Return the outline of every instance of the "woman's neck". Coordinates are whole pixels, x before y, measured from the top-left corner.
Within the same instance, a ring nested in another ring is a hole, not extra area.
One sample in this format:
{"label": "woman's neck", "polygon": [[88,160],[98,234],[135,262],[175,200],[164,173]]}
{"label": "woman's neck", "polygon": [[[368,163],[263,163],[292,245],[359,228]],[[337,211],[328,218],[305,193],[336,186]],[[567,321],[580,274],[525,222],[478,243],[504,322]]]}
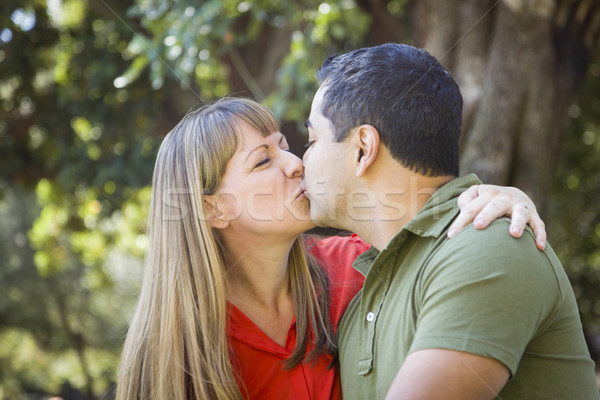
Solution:
{"label": "woman's neck", "polygon": [[288,262],[289,253],[294,241],[275,243],[257,239],[253,242],[238,240],[234,242],[225,242],[227,252],[225,264],[228,269],[227,275],[228,285],[228,301],[239,309],[259,328],[275,342],[285,348],[289,330],[295,314],[290,285]]}
{"label": "woman's neck", "polygon": [[278,313],[288,308],[291,301],[290,281],[288,263],[289,254],[294,240],[276,242],[255,236],[252,240],[228,239],[223,237],[226,252],[224,261],[227,269],[228,291],[228,300],[242,310],[249,307],[258,308],[271,313]]}

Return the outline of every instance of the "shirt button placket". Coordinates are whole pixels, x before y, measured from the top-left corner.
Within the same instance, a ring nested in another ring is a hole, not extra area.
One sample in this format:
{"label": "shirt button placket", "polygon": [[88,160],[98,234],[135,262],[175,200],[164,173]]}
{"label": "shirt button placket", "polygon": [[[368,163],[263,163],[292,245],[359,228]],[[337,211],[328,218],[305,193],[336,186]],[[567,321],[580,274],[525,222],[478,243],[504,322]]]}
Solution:
{"label": "shirt button placket", "polygon": [[365,375],[371,372],[373,363],[373,351],[374,339],[375,321],[376,317],[375,312],[369,311],[366,315],[366,327],[361,333],[361,355],[358,367],[358,375]]}

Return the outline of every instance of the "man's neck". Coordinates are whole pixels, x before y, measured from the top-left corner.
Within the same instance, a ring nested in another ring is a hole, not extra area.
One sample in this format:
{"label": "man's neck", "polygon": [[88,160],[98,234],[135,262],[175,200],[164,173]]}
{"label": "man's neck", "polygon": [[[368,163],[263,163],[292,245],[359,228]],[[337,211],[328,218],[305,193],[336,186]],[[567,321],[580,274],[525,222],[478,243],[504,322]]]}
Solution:
{"label": "man's neck", "polygon": [[414,218],[427,202],[439,188],[456,177],[453,176],[429,177],[407,172],[399,177],[391,174],[369,183],[369,187],[365,190],[374,201],[370,202],[370,207],[354,207],[349,213],[348,225],[347,229],[359,235],[362,239],[371,244],[380,251],[384,249],[390,241],[410,220]]}

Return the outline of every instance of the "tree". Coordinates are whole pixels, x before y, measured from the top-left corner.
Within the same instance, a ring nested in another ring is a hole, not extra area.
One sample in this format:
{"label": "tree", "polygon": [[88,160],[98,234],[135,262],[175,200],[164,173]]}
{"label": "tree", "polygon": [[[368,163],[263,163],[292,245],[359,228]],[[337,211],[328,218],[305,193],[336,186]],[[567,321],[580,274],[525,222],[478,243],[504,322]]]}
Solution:
{"label": "tree", "polygon": [[571,276],[589,332],[600,332],[599,274],[600,208],[595,205],[600,183],[597,164],[600,135],[598,84],[600,72],[600,5],[594,0],[452,0],[446,1],[366,0],[320,1],[227,0],[133,1],[79,0],[5,0],[0,6],[0,193],[1,238],[0,291],[8,295],[0,299],[0,341],[11,344],[0,349],[0,397],[17,397],[26,392],[65,393],[70,384],[90,399],[105,393],[114,380],[119,349],[137,293],[144,249],[150,177],[159,141],[190,108],[227,94],[251,96],[274,110],[296,154],[302,153],[304,125],[317,84],[313,74],[327,54],[387,42],[405,42],[426,48],[455,75],[465,98],[462,172],[476,171],[485,181],[520,186],[533,197],[553,229],[556,247]]}
{"label": "tree", "polygon": [[563,155],[559,163],[551,195],[550,216],[552,223],[551,239],[555,250],[566,267],[577,297],[582,318],[590,343],[590,349],[596,362],[600,362],[600,292],[597,285],[600,280],[600,205],[597,200],[600,194],[600,57],[596,56],[595,60],[590,67],[578,100],[570,109],[571,119]]}
{"label": "tree", "polygon": [[[487,0],[415,1],[405,5],[402,1],[361,0],[354,2],[310,4],[286,1],[278,7],[269,2],[208,1],[199,6],[192,2],[179,2],[168,8],[159,3],[138,0],[134,9],[156,44],[151,51],[165,55],[180,76],[190,79],[193,75],[187,66],[198,48],[207,49],[225,68],[232,92],[246,94],[265,101],[285,120],[299,121],[306,114],[315,85],[312,75],[326,54],[360,46],[393,41],[408,41],[427,49],[451,71],[460,85],[465,101],[461,168],[463,172],[476,172],[487,182],[504,185],[511,184],[525,189],[544,213],[556,166],[565,138],[569,107],[573,104],[598,43],[600,32],[600,3],[588,0],[570,1]],[[201,74],[195,73],[199,86],[203,87]]]}
{"label": "tree", "polygon": [[510,184],[525,189],[543,212],[547,208],[550,189],[567,132],[568,110],[575,100],[600,36],[600,3],[592,1],[432,1],[414,2],[413,15],[417,45],[427,48],[447,65],[455,76],[463,93],[465,102],[461,166],[462,172],[476,172],[484,181],[504,185]]}
{"label": "tree", "polygon": [[126,26],[116,24],[112,12],[107,16],[99,14],[84,1],[72,0],[51,5],[43,1],[4,1],[0,7],[0,181],[3,228],[2,232],[1,289],[7,296],[0,303],[0,340],[5,344],[0,355],[0,398],[18,398],[24,392],[59,393],[62,386],[74,386],[91,398],[105,391],[113,381],[120,345],[127,325],[126,317],[137,294],[128,292],[136,286],[123,287],[123,280],[111,265],[119,257],[133,276],[138,276],[144,241],[135,239],[144,233],[148,189],[141,189],[149,183],[157,140],[164,129],[154,110],[160,108],[163,119],[169,110],[168,96],[177,96],[177,86],[164,92],[155,91],[142,80],[123,91],[114,86],[114,79],[129,66],[126,50],[132,35]]}

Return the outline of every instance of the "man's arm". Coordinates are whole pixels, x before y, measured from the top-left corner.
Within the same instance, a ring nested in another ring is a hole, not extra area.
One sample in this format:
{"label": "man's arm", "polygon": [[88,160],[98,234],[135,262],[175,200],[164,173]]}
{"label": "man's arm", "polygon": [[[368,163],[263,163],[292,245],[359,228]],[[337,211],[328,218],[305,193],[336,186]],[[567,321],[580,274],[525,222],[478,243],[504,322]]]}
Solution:
{"label": "man's arm", "polygon": [[470,226],[450,240],[431,257],[415,287],[419,307],[416,330],[408,355],[390,387],[388,398],[411,399],[493,399],[507,383],[510,373],[515,373],[523,353],[538,330],[547,324],[560,298],[556,275],[546,253],[535,249],[533,236],[529,230],[519,240],[506,236],[507,220],[497,220],[483,232],[475,233]]}
{"label": "man's arm", "polygon": [[389,389],[386,399],[411,400],[436,400],[440,399],[455,400],[472,400],[494,399],[506,383],[510,374],[508,368],[496,360],[468,353],[444,349],[427,349],[414,352],[408,356]]}

